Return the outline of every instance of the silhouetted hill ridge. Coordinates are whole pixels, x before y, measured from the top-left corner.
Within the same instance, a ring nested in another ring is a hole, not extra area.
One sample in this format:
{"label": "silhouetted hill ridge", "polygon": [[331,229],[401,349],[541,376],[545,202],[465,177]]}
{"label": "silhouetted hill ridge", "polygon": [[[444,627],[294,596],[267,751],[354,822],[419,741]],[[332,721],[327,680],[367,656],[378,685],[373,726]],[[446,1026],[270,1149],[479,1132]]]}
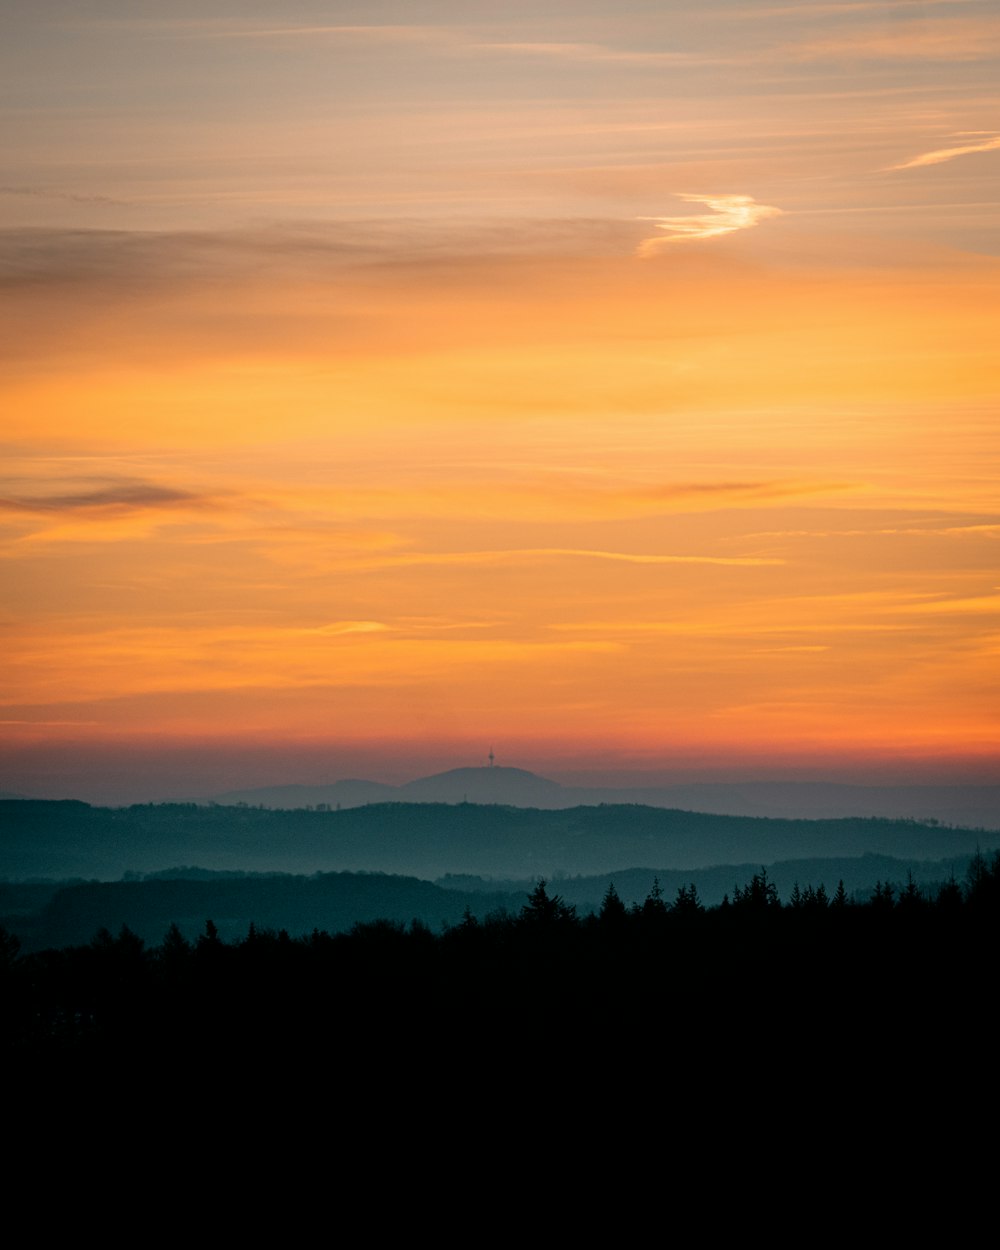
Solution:
{"label": "silhouetted hill ridge", "polygon": [[76,802],[13,801],[0,807],[0,875],[13,880],[44,877],[120,878],[126,871],[151,872],[182,862],[212,869],[297,872],[336,871],[379,871],[435,879],[450,873],[510,878],[615,872],[646,863],[683,871],[712,864],[771,863],[784,859],[879,854],[912,859],[941,859],[997,845],[1000,835],[904,820],[847,818],[821,821],[736,817],[631,805],[584,806],[555,811],[501,804],[390,802],[332,811],[289,810],[185,804],[141,805],[119,809],[95,808]]}

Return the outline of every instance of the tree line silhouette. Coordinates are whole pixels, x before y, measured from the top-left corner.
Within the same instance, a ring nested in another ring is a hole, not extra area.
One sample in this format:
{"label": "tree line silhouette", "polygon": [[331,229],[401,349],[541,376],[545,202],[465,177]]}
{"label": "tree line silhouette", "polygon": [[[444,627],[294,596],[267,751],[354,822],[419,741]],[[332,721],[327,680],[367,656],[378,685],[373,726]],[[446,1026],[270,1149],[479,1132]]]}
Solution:
{"label": "tree line silhouette", "polygon": [[468,908],[460,922],[435,933],[423,922],[374,921],[334,935],[317,929],[302,937],[251,925],[243,939],[225,942],[211,919],[193,942],[173,923],[158,946],[148,946],[124,925],[116,936],[104,928],[86,945],[21,954],[15,934],[0,930],[0,996],[4,1009],[0,1043],[7,1054],[81,1058],[140,1054],[173,1063],[203,1061],[206,1049],[286,1057],[318,1054],[367,1066],[392,1060],[403,1036],[409,1062],[440,1062],[459,1037],[488,1055],[523,1046],[525,1022],[546,1047],[574,1044],[581,1028],[639,1037],[640,1022],[670,1021],[670,1045],[690,1050],[717,1045],[736,1020],[752,1047],[755,1038],[811,1028],[828,1037],[863,1019],[895,1038],[944,1016],[962,1037],[991,1005],[1000,907],[1000,859],[974,856],[965,882],[949,881],[929,896],[909,881],[901,890],[880,883],[866,903],[849,899],[841,884],[830,896],[823,887],[796,887],[784,903],[763,869],[719,906],[705,908],[692,884],[667,901],[657,881],[643,902],[627,907],[611,884],[597,912],[581,916],[541,879],[517,911],[496,910],[479,919]]}

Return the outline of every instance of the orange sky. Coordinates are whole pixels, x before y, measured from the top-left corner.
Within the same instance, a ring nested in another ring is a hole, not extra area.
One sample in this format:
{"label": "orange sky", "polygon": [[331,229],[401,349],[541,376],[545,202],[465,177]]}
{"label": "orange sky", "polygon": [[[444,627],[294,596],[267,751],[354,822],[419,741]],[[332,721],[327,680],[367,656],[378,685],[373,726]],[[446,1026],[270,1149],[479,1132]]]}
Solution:
{"label": "orange sky", "polygon": [[412,774],[428,764],[479,763],[492,743],[501,762],[551,772],[595,765],[680,777],[717,769],[772,776],[904,769],[996,777],[1000,712],[1000,457],[997,13],[985,2],[740,5],[554,3],[540,19],[528,5],[329,3],[171,5],[169,21],[144,4],[15,4],[2,104],[14,151],[0,194],[4,467],[0,495],[0,575],[4,580],[1,789],[81,793],[108,760],[138,751],[148,797],[188,790],[155,761],[194,745],[224,784]]}

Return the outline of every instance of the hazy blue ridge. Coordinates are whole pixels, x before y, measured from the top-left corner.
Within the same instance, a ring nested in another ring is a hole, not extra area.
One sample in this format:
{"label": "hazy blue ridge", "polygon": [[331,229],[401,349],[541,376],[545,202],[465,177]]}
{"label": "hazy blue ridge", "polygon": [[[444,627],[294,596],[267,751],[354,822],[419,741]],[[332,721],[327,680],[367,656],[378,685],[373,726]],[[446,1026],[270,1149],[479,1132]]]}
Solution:
{"label": "hazy blue ridge", "polygon": [[1000,785],[864,785],[828,782],[706,782],[652,786],[615,787],[567,786],[519,768],[456,768],[397,786],[361,780],[343,780],[324,785],[267,786],[223,793],[203,801],[275,808],[329,807],[335,809],[386,801],[499,804],[552,810],[599,805],[639,805],[725,815],[805,819],[868,817],[926,820],[995,830],[1000,828]]}
{"label": "hazy blue ridge", "polygon": [[643,865],[684,870],[722,864],[770,864],[789,859],[848,857],[876,854],[913,860],[943,859],[997,846],[1000,835],[911,821],[859,818],[817,821],[724,816],[636,806],[611,806],[550,810],[471,804],[380,804],[328,812],[168,804],[109,809],[73,802],[0,801],[0,878],[14,880],[49,877],[119,880],[127,871],[150,872],[185,863],[209,869],[294,872],[379,871],[436,880],[449,873],[524,879],[557,874],[605,874]]}

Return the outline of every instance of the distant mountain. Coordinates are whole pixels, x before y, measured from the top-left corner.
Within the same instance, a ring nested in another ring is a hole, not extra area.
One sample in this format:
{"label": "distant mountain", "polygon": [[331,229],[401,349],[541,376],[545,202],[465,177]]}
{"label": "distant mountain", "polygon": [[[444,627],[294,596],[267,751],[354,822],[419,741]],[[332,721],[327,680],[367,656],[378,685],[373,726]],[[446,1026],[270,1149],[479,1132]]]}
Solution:
{"label": "distant mountain", "polygon": [[560,808],[574,805],[565,803],[563,787],[558,783],[519,768],[494,766],[458,768],[410,782],[398,787],[398,797],[407,802],[442,802],[501,803],[517,807]]}
{"label": "distant mountain", "polygon": [[398,796],[398,788],[390,784],[354,779],[346,779],[323,785],[284,785],[232,791],[215,796],[211,801],[223,805],[244,805],[285,810],[326,807],[331,809],[357,807],[372,803],[391,801]]}
{"label": "distant mountain", "polygon": [[908,859],[945,859],[998,845],[1000,835],[909,821],[853,818],[817,821],[724,816],[631,805],[582,806],[557,812],[505,804],[391,802],[334,811],[268,810],[254,806],[140,805],[122,809],[93,808],[78,802],[0,801],[0,877],[17,880],[46,877],[117,878],[129,871],[148,873],[182,863],[217,870],[302,872],[377,871],[434,879],[452,873],[525,879],[556,874],[600,874],[643,865],[687,870],[717,864],[773,863],[785,859],[850,857],[873,853]]}
{"label": "distant mountain", "polygon": [[[214,875],[203,871],[195,878],[171,875],[138,881],[82,882],[49,889],[46,897],[36,897],[41,887],[8,887],[0,895],[0,902],[10,904],[13,895],[26,895],[17,914],[0,913],[0,921],[20,938],[24,950],[88,943],[102,927],[117,935],[123,924],[148,943],[160,943],[170,923],[176,923],[190,940],[199,936],[210,916],[224,940],[243,939],[252,921],[259,929],[284,930],[299,936],[317,928],[331,932],[348,931],[354,924],[384,920],[407,924],[416,917],[435,930],[459,923],[466,908],[481,916],[500,906],[520,907],[523,900],[508,893],[463,893],[411,877],[373,873],[333,873],[305,876],[280,874]],[[25,892],[35,890],[35,899]]]}
{"label": "distant mountain", "polygon": [[994,830],[1000,829],[1000,785],[864,785],[829,782],[768,782],[699,783],[621,790],[575,788],[563,792],[574,796],[576,802],[633,802],[654,806],[731,815],[818,819],[865,817],[929,821]]}
{"label": "distant mountain", "polygon": [[955,786],[951,785],[873,786],[820,782],[782,782],[694,783],[652,787],[594,787],[566,786],[523,769],[511,767],[477,767],[454,769],[397,786],[361,780],[344,780],[320,786],[276,786],[228,792],[211,800],[224,805],[241,804],[271,808],[349,808],[380,802],[462,803],[495,804],[553,810],[585,806],[632,804],[723,815],[816,819],[871,817],[933,821],[973,828],[1000,829],[1000,785]]}
{"label": "distant mountain", "polygon": [[470,767],[453,769],[396,786],[390,784],[360,780],[343,780],[324,785],[296,785],[274,786],[229,792],[215,796],[212,801],[225,805],[242,804],[280,809],[328,807],[332,809],[363,806],[371,803],[396,801],[415,802],[447,802],[500,803],[515,806],[555,809],[573,805],[565,801],[563,787],[558,783],[518,768],[488,767]]}

